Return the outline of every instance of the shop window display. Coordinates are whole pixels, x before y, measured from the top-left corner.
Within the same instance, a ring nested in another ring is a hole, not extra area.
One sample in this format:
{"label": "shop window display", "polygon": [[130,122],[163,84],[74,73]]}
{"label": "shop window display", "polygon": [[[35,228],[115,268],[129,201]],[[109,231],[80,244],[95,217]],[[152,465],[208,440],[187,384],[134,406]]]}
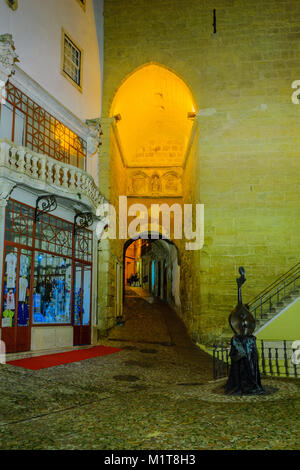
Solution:
{"label": "shop window display", "polygon": [[75,263],[75,272],[74,295],[74,325],[88,325],[90,321],[90,312],[91,290],[91,266],[80,263]]}
{"label": "shop window display", "polygon": [[14,326],[15,322],[16,302],[16,289],[17,267],[17,256],[18,252],[17,248],[10,248],[10,247],[6,249],[5,256],[5,269],[4,274],[3,297],[3,304],[2,323],[2,327],[10,327]]}
{"label": "shop window display", "polygon": [[7,247],[5,253],[5,268],[4,273],[3,298],[2,327],[14,327],[17,320],[18,326],[29,326],[30,296],[30,281],[31,259],[31,251],[26,250],[13,247]]}
{"label": "shop window display", "polygon": [[58,256],[40,252],[36,252],[34,263],[34,282],[33,305],[33,324],[47,323],[54,324],[71,324],[71,294],[72,272],[72,260]]}
{"label": "shop window display", "polygon": [[71,325],[86,326],[90,325],[91,306],[93,233],[85,228],[74,233],[74,224],[50,214],[41,214],[38,220],[34,222],[35,208],[14,200],[9,200],[6,210],[5,225],[5,245],[2,286],[1,318],[0,324],[12,338],[9,327],[15,327],[55,325]]}
{"label": "shop window display", "polygon": [[83,298],[82,315],[82,319],[83,325],[88,325],[90,321],[90,313],[91,291],[91,266],[87,265],[83,265]]}
{"label": "shop window display", "polygon": [[18,326],[27,326],[29,323],[30,299],[30,284],[31,268],[31,264],[32,256],[30,251],[24,250],[22,248],[20,255],[19,275],[18,296],[18,316],[17,314],[18,322]]}

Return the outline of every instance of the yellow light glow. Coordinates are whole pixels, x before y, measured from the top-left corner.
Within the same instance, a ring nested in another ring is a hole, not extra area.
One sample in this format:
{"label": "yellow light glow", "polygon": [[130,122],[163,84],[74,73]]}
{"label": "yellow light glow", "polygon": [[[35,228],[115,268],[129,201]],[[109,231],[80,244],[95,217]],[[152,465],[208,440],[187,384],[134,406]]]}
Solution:
{"label": "yellow light glow", "polygon": [[165,166],[182,165],[193,122],[187,118],[188,112],[195,111],[196,107],[191,93],[187,85],[174,73],[159,65],[151,64],[140,68],[128,78],[120,87],[115,97],[111,110],[111,116],[121,115],[121,119],[116,123],[126,162],[129,166]]}
{"label": "yellow light glow", "polygon": [[56,123],[54,130],[55,140],[59,142],[59,144],[64,150],[69,151],[72,153],[72,148],[82,150],[82,145],[77,135],[69,129],[59,122],[57,125]]}

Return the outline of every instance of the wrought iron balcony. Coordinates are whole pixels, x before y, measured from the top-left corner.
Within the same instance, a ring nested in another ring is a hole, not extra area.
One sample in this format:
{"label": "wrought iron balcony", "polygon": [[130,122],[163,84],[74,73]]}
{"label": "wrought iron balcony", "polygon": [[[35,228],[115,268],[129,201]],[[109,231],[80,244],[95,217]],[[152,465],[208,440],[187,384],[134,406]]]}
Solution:
{"label": "wrought iron balcony", "polygon": [[84,170],[86,170],[87,147],[87,142],[67,127],[61,122],[40,106],[9,81],[6,86],[6,95],[0,106],[1,115],[0,120],[0,137],[5,138],[17,144],[32,150],[37,153],[46,155],[62,163],[68,164]]}

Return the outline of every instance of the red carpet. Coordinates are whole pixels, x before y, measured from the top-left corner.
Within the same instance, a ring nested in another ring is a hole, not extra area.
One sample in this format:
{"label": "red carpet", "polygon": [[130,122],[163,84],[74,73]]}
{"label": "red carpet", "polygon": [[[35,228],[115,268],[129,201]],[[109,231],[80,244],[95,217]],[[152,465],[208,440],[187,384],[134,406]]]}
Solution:
{"label": "red carpet", "polygon": [[36,370],[53,367],[60,365],[84,360],[100,356],[104,356],[115,353],[122,350],[117,348],[112,347],[100,346],[96,346],[86,349],[82,349],[48,355],[44,355],[11,361],[7,362],[7,364],[25,368],[27,369]]}

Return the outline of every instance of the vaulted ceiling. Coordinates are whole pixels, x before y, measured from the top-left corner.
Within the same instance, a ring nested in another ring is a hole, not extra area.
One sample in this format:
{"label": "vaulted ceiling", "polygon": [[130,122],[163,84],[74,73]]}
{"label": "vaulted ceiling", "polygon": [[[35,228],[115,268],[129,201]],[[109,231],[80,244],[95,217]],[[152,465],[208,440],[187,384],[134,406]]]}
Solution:
{"label": "vaulted ceiling", "polygon": [[120,142],[126,165],[130,167],[165,167],[182,166],[193,123],[188,117],[188,113],[196,111],[192,95],[186,84],[175,74],[164,67],[154,64],[150,64],[139,69],[128,78],[120,87],[114,99],[111,111],[112,116],[120,115],[121,119],[116,122]]}

